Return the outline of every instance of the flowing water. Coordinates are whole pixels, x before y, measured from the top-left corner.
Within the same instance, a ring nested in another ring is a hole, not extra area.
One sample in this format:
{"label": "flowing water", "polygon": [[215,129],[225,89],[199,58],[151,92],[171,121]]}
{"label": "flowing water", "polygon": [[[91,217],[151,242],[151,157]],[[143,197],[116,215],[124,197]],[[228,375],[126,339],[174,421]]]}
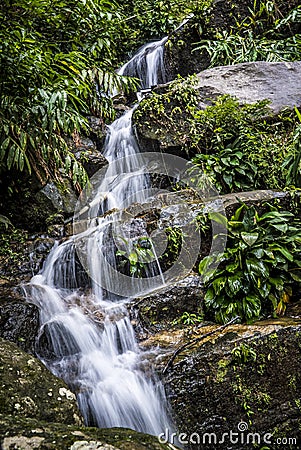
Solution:
{"label": "flowing water", "polygon": [[[139,153],[139,147],[132,131],[131,122],[132,110],[110,125],[104,155],[110,162],[119,160],[121,164],[113,169],[108,168],[105,176],[85,206],[86,214],[83,229],[63,243],[54,247],[47,259],[41,273],[33,277],[30,283],[24,287],[28,301],[39,305],[41,325],[38,338],[37,350],[41,359],[52,372],[66,381],[76,394],[81,411],[87,424],[103,427],[126,427],[156,435],[171,427],[166,409],[166,401],[163,387],[150,368],[143,353],[139,350],[125,304],[126,300],[112,290],[102,288],[111,284],[105,267],[100,257],[104,254],[112,267],[117,267],[116,248],[112,235],[116,211],[120,211],[131,203],[145,201],[148,195],[149,180],[142,167],[131,176],[131,165]],[[135,67],[144,88],[164,79],[163,49],[165,40],[145,46],[119,73],[127,73]],[[134,226],[143,234],[143,224],[139,220],[122,229],[122,242],[130,244]],[[147,269],[160,275],[160,268],[156,260]],[[128,173],[121,178],[118,173]],[[85,260],[78,257],[79,252]],[[78,251],[82,244],[82,252]]]}
{"label": "flowing water", "polygon": [[164,45],[167,40],[165,36],[162,40],[146,44],[126,63],[119,69],[118,74],[123,75],[137,77],[140,81],[140,85],[141,89],[149,88],[158,84],[166,82],[167,80],[164,63]]}

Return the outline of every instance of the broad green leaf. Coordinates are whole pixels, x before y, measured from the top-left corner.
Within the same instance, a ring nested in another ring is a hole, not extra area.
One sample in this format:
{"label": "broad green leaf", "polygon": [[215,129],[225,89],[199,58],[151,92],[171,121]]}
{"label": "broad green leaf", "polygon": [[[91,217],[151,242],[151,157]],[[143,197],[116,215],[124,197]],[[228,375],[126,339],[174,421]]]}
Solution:
{"label": "broad green leaf", "polygon": [[209,212],[208,216],[210,220],[212,220],[218,223],[227,227],[228,221],[226,216],[220,213],[214,212]]}
{"label": "broad green leaf", "polygon": [[242,232],[241,235],[242,238],[244,242],[245,242],[250,246],[252,246],[258,239],[259,235],[258,233],[254,233]]}
{"label": "broad green leaf", "polygon": [[271,226],[284,233],[286,233],[288,229],[288,225],[286,224],[273,224],[272,222]]}
{"label": "broad green leaf", "polygon": [[213,301],[215,297],[215,293],[212,287],[211,287],[207,289],[204,299],[206,303],[209,303]]}
{"label": "broad green leaf", "polygon": [[228,286],[230,290],[233,294],[237,294],[241,289],[243,286],[244,280],[241,273],[237,274],[239,275],[230,276],[228,277],[227,282]]}
{"label": "broad green leaf", "polygon": [[138,256],[136,252],[131,252],[129,256],[129,261],[131,265],[133,265],[137,264],[138,260]]}
{"label": "broad green leaf", "polygon": [[239,262],[234,262],[236,263],[227,264],[226,267],[226,271],[230,273],[234,273],[237,270],[239,266]]}
{"label": "broad green leaf", "polygon": [[278,250],[287,260],[292,261],[293,261],[294,257],[293,256],[287,249],[281,246],[277,246],[272,249],[274,250]]}
{"label": "broad green leaf", "polygon": [[290,275],[294,281],[301,282],[301,273],[294,272],[290,272]]}
{"label": "broad green leaf", "polygon": [[265,277],[266,279],[269,275],[269,273],[268,266],[262,261],[251,258],[250,258],[246,260],[246,264],[247,268],[250,273],[254,272],[256,275]]}
{"label": "broad green leaf", "polygon": [[262,259],[263,258],[265,253],[264,252],[263,248],[256,248],[252,250],[252,254],[258,259]]}

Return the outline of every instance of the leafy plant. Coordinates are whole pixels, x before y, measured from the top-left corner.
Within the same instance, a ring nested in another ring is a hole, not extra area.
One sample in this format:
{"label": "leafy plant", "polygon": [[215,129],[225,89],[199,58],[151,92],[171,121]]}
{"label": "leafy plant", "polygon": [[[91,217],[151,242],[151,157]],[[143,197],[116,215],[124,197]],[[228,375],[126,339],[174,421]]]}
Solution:
{"label": "leafy plant", "polygon": [[126,0],[122,2],[121,8],[124,15],[124,25],[127,31],[127,38],[124,44],[127,50],[131,51],[131,47],[139,46],[152,39],[158,39],[170,33],[188,16],[193,14],[194,16],[203,15],[206,10],[211,4],[213,0],[168,0],[164,1],[160,0],[137,0],[134,2]]}
{"label": "leafy plant", "polygon": [[0,214],[0,224],[4,225],[7,230],[10,226],[12,226],[12,224],[8,217],[4,216],[5,215]]}
{"label": "leafy plant", "polygon": [[147,237],[143,238],[139,238],[136,242],[128,242],[125,238],[119,237],[125,245],[126,249],[124,250],[120,249],[116,252],[116,256],[121,256],[122,260],[118,263],[122,266],[126,268],[131,276],[140,278],[145,276],[148,270],[148,266],[154,259],[154,255],[151,242]]}
{"label": "leafy plant", "polygon": [[242,190],[276,188],[284,188],[287,183],[287,167],[282,166],[286,156],[290,154],[295,145],[296,137],[296,117],[294,113],[284,112],[268,122],[268,102],[264,101],[251,105],[239,106],[237,100],[226,95],[217,99],[212,106],[207,107],[205,111],[194,111],[189,120],[191,124],[189,136],[190,148],[198,151],[192,159],[193,167],[192,173],[196,180],[201,182],[204,174],[221,193],[236,192]]}
{"label": "leafy plant", "polygon": [[199,314],[191,313],[190,313],[186,311],[182,314],[182,316],[174,320],[173,323],[175,325],[182,324],[180,323],[187,325],[195,325],[202,322],[203,320],[203,316]]}
{"label": "leafy plant", "polygon": [[76,161],[64,138],[76,132],[88,130],[87,115],[96,113],[104,118],[111,118],[113,113],[112,103],[109,94],[115,87],[127,87],[130,81],[115,74],[116,52],[112,44],[116,35],[123,29],[119,22],[120,16],[113,0],[45,1],[3,0],[0,7],[0,68],[0,171],[35,172],[39,179],[44,179],[49,176],[60,178],[62,172],[71,177],[74,184],[83,185],[88,180],[81,164]]}
{"label": "leafy plant", "polygon": [[249,8],[249,15],[241,22],[237,22],[235,27],[216,33],[215,38],[205,39],[195,44],[198,46],[193,51],[206,51],[210,57],[210,67],[221,65],[230,65],[244,62],[259,61],[294,61],[299,60],[301,45],[301,38],[299,34],[291,35],[290,28],[294,23],[300,21],[301,15],[301,7],[299,6],[288,13],[286,17],[279,17],[275,3],[271,1],[261,2],[254,1],[254,9]]}
{"label": "leafy plant", "polygon": [[238,346],[235,346],[231,353],[232,357],[232,363],[241,365],[245,364],[249,361],[256,361],[257,357],[256,351],[251,347],[247,344],[243,343]]}
{"label": "leafy plant", "polygon": [[[300,220],[294,217],[292,213],[278,209],[273,206],[267,204],[269,211],[260,215],[254,206],[249,207],[245,204],[242,204],[228,222],[228,237],[227,248],[223,254],[210,255],[202,260],[199,266],[207,291],[205,297],[205,303],[208,315],[213,315],[216,320],[223,323],[238,315],[244,320],[249,322],[267,314],[283,313],[286,304],[293,293],[296,286],[300,288],[301,278],[301,260],[300,256],[301,228]],[[215,270],[210,268],[213,262],[219,262],[219,267]]]}
{"label": "leafy plant", "polygon": [[276,62],[283,61],[298,61],[301,48],[301,39],[298,35],[278,40],[272,39],[265,37],[255,37],[252,30],[244,30],[242,35],[231,34],[230,32],[226,31],[217,36],[217,40],[204,40],[199,43],[200,45],[195,50],[206,50],[210,57],[210,67],[214,67],[220,65],[231,65],[245,62],[260,61]]}
{"label": "leafy plant", "polygon": [[[301,124],[299,124],[294,131],[293,140],[294,145],[284,160],[282,166],[283,169],[287,170],[286,179],[286,183],[288,187],[292,185],[298,188],[301,188]],[[295,111],[298,118],[301,123],[301,114],[299,110],[295,106]]]}
{"label": "leafy plant", "polygon": [[234,144],[220,151],[216,154],[197,154],[193,159],[193,164],[209,177],[211,181],[220,192],[227,192],[247,190],[256,187],[256,183],[257,167],[245,157],[245,154],[240,149],[239,144],[241,140],[238,138]]}

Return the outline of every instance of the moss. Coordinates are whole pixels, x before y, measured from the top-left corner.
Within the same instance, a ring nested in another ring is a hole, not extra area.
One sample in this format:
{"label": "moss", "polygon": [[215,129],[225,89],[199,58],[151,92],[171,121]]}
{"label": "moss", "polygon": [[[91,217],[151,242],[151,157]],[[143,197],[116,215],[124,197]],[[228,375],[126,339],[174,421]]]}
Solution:
{"label": "moss", "polygon": [[228,367],[230,363],[230,360],[226,358],[222,358],[218,363],[218,366],[216,376],[216,381],[219,382],[223,382],[226,376],[228,371]]}
{"label": "moss", "polygon": [[27,354],[21,350],[14,344],[0,338],[0,381],[1,385],[0,396],[0,413],[13,415],[17,420],[22,417],[31,417],[39,420],[58,421],[68,424],[72,424],[81,423],[80,414],[78,410],[75,395],[71,393],[65,383],[50,373],[42,363],[32,356]]}
{"label": "moss", "polygon": [[[86,427],[80,427],[73,425],[65,425],[62,423],[49,423],[32,419],[20,418],[17,420],[13,415],[0,415],[0,436],[2,436],[2,446],[3,450],[8,450],[13,444],[22,442],[27,444],[36,440],[39,444],[39,449],[56,450],[70,450],[74,445],[73,449],[79,448],[79,444],[87,444],[86,448],[93,449],[93,443],[97,449],[97,444],[102,444],[106,449],[111,450],[109,445],[113,446],[121,450],[168,450],[169,446],[164,444],[160,444],[156,437],[148,435],[127,429],[119,429],[115,428],[109,429],[101,429]],[[18,448],[28,448],[19,446]],[[38,447],[29,447],[33,449]]]}

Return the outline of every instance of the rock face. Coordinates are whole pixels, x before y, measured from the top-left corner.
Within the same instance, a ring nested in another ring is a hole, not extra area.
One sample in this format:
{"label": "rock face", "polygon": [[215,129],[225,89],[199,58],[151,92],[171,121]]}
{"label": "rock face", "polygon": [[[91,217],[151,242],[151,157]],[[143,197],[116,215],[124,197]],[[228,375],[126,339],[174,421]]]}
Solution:
{"label": "rock face", "polygon": [[103,156],[100,152],[103,146],[104,136],[100,134],[101,123],[99,124],[96,117],[90,117],[90,123],[93,131],[91,137],[78,136],[77,139],[69,140],[70,146],[73,153],[76,158],[83,166],[87,173],[90,178],[92,176],[109,162]]}
{"label": "rock face", "polygon": [[35,352],[35,342],[39,327],[39,313],[38,309],[35,305],[27,303],[22,298],[8,298],[0,299],[0,337],[16,344],[25,351],[34,354]]}
{"label": "rock face", "polygon": [[0,445],[2,450],[20,449],[25,450],[39,449],[60,450],[172,450],[177,448],[174,446],[172,447],[167,444],[161,444],[156,437],[136,432],[132,430],[112,428],[113,429],[100,429],[68,425],[61,423],[50,423],[38,421],[34,419],[23,419],[16,421],[14,416],[5,414],[0,416]]}
{"label": "rock face", "polygon": [[[258,444],[258,448],[265,447],[279,449],[285,448],[292,449],[300,446],[301,438],[300,424],[301,394],[300,374],[301,352],[301,325],[291,325],[279,322],[279,324],[267,323],[262,325],[246,326],[233,325],[225,332],[216,335],[214,340],[208,340],[204,343],[197,343],[188,350],[181,352],[165,375],[165,384],[170,396],[180,433],[185,433],[182,443],[187,442],[185,448],[190,449],[223,450],[253,448],[253,443]],[[196,336],[200,337],[207,329],[199,328]],[[230,433],[232,429],[232,439]]]}
{"label": "rock face", "polygon": [[201,100],[205,103],[222,95],[227,94],[237,98],[240,103],[254,103],[261,100],[267,99],[271,101],[270,107],[275,114],[287,107],[290,109],[301,106],[301,62],[282,62],[272,63],[260,61],[261,62],[244,63],[231,66],[225,66],[212,68],[204,71],[198,74],[198,82],[197,89],[199,90]]}
{"label": "rock face", "polygon": [[81,416],[78,410],[75,396],[64,382],[50,373],[42,363],[32,356],[25,353],[12,343],[0,338],[0,381],[1,385],[0,398],[0,449],[5,450],[16,449],[29,450],[33,449],[76,450],[170,450],[169,445],[161,444],[156,437],[142,434],[132,430],[120,429],[102,430],[84,427]]}
{"label": "rock face", "polygon": [[[292,109],[296,106],[301,108],[301,86],[299,81],[301,77],[301,62],[284,63],[252,62],[228,66],[223,66],[205,70],[197,75],[197,82],[196,89],[198,93],[200,110],[204,110],[219,96],[228,95],[237,98],[240,104],[253,103],[266,99],[271,102],[268,114],[272,116],[286,108]],[[189,121],[189,112],[184,110],[182,104],[180,116],[175,120],[175,110],[179,105],[171,101],[164,102],[165,94],[173,98],[172,92],[168,90],[168,84],[156,88],[155,93],[161,95],[165,110],[157,114],[155,106],[150,113],[144,110],[143,102],[138,106],[133,117],[139,141],[145,146],[152,142],[157,151],[163,150],[173,154],[180,154],[180,149],[183,144],[183,136],[190,134]],[[157,146],[153,143],[157,141]]]}
{"label": "rock face", "polygon": [[141,333],[150,332],[156,332],[160,330],[170,329],[172,321],[180,318],[183,313],[190,313],[202,315],[202,302],[204,294],[202,286],[201,279],[198,275],[191,275],[171,286],[159,290],[143,298],[135,300],[131,306],[136,322],[136,330]]}
{"label": "rock face", "polygon": [[0,402],[0,413],[6,415],[13,415],[16,421],[20,418],[33,418],[37,420],[53,422],[59,422],[67,424],[81,424],[82,420],[78,411],[75,396],[68,388],[66,384],[50,373],[42,363],[32,356],[25,353],[14,344],[10,342],[0,339],[0,377],[1,381]]}

